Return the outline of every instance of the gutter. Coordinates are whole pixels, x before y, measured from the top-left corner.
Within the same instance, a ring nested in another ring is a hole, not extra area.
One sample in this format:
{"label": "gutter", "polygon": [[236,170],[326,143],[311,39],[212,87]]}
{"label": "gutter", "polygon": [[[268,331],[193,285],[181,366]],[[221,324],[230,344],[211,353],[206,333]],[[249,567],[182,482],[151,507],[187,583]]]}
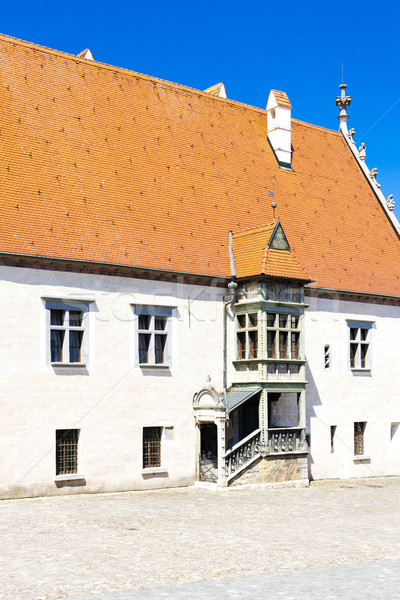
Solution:
{"label": "gutter", "polygon": [[208,279],[221,280],[221,282],[231,279],[227,276],[222,276],[191,272],[169,270],[167,269],[154,268],[136,265],[132,265],[121,263],[111,263],[80,259],[63,258],[45,255],[35,255],[12,252],[0,251],[0,256],[6,256],[21,258],[26,258],[56,262],[67,263],[76,263],[82,265],[95,265],[101,267],[108,267],[125,269],[136,270],[144,272],[163,273],[186,276],[200,277]]}
{"label": "gutter", "polygon": [[357,296],[367,297],[374,298],[374,297],[379,298],[385,299],[396,300],[400,302],[400,296],[397,296],[367,292],[355,291],[339,289],[331,288],[326,288],[310,286],[305,286],[304,290],[306,295],[307,291],[323,292],[347,295],[352,296],[356,295]]}

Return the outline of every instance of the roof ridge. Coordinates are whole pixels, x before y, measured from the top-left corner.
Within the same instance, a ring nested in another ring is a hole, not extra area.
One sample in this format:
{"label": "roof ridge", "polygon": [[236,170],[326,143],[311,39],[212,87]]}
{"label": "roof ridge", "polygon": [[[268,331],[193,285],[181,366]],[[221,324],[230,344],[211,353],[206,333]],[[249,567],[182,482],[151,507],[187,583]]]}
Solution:
{"label": "roof ridge", "polygon": [[[75,54],[53,49],[46,46],[20,39],[6,34],[0,33],[0,39],[11,44],[17,44],[21,46],[42,51],[57,56],[68,58],[76,62],[78,61],[90,66],[95,66],[123,74],[132,76],[151,81],[155,81],[181,91],[193,93],[215,101],[220,101],[260,113],[266,116],[266,110],[234,99],[215,96],[202,90],[157,77],[141,73],[128,68],[120,67],[99,61],[95,59],[89,61],[85,58],[82,58]],[[341,132],[324,127],[305,122],[298,119],[292,118],[291,120],[301,125],[303,125],[337,135]]]}
{"label": "roof ridge", "polygon": [[99,61],[95,59],[89,61],[74,54],[54,49],[0,33],[0,39],[11,44],[15,44],[35,50],[43,51],[50,54],[70,59],[76,62],[81,62],[91,67],[95,66],[126,75],[130,75],[139,78],[163,84],[179,90],[183,92],[190,92],[215,101],[219,101],[254,111],[262,114],[266,116],[266,110],[259,107],[257,107],[232,99],[215,96],[199,89],[163,79],[158,77],[140,73],[131,69],[120,67]]}

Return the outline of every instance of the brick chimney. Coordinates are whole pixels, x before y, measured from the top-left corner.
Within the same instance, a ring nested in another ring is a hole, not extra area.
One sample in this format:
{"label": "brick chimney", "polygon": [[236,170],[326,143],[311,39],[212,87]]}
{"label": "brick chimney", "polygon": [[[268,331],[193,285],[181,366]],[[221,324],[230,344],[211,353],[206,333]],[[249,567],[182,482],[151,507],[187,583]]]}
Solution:
{"label": "brick chimney", "polygon": [[268,139],[274,151],[279,164],[283,168],[291,169],[291,160],[292,156],[291,141],[291,105],[286,93],[275,90],[271,90],[266,107],[267,115]]}

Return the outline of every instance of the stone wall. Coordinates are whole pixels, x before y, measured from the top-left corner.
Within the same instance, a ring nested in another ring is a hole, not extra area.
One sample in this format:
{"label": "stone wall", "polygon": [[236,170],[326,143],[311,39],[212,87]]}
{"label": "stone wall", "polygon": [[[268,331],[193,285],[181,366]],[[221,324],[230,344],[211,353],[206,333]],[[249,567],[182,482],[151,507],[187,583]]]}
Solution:
{"label": "stone wall", "polygon": [[292,482],[308,480],[308,466],[307,455],[283,455],[279,456],[268,456],[260,459],[247,470],[243,471],[239,476],[230,483],[230,486],[235,486],[247,484],[271,484],[285,482]]}

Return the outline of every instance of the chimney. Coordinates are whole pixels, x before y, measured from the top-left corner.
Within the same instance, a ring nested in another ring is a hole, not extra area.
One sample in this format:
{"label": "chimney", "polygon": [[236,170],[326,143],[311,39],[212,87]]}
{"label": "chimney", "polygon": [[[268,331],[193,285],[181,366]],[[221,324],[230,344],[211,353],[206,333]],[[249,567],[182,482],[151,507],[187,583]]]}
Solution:
{"label": "chimney", "polygon": [[89,48],[87,48],[76,55],[77,57],[82,58],[89,60],[94,60],[93,55]]}
{"label": "chimney", "polygon": [[275,90],[271,90],[266,107],[267,115],[268,139],[274,151],[279,164],[283,168],[291,169],[291,160],[292,156],[291,141],[291,105],[286,93]]}

